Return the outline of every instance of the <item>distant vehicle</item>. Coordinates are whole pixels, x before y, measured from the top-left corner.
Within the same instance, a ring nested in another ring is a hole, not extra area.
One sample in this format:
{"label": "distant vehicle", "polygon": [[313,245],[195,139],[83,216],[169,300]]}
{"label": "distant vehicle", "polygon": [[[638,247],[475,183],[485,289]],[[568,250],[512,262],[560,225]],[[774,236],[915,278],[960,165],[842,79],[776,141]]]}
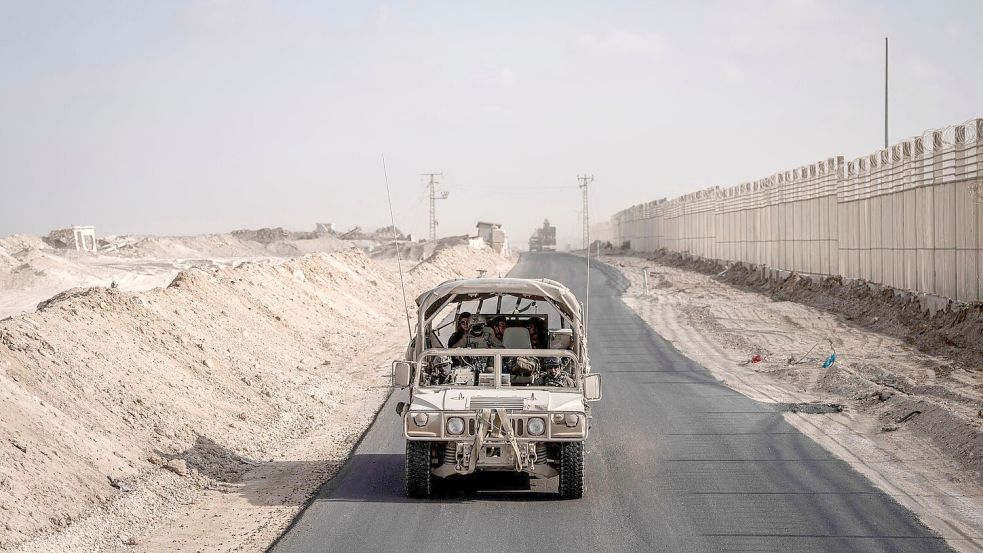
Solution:
{"label": "distant vehicle", "polygon": [[421,295],[417,301],[419,316],[416,335],[407,349],[406,360],[393,362],[393,385],[410,388],[410,402],[397,405],[406,439],[406,494],[417,499],[430,496],[435,479],[484,471],[523,473],[533,478],[558,478],[559,497],[572,500],[584,495],[584,445],[590,426],[590,402],[601,399],[601,375],[591,374],[580,303],[568,288],[548,279],[486,278],[448,281]]}
{"label": "distant vehicle", "polygon": [[542,227],[535,230],[529,241],[529,251],[556,251],[556,227],[550,225],[547,218]]}

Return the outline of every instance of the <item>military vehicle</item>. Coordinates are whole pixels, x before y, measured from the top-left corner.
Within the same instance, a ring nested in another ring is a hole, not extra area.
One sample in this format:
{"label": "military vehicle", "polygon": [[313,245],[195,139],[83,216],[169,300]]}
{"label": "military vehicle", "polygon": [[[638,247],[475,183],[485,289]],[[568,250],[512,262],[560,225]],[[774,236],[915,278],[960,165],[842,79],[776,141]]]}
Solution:
{"label": "military vehicle", "polygon": [[406,442],[405,474],[406,494],[416,499],[430,496],[436,480],[483,471],[521,473],[537,479],[558,478],[559,497],[570,500],[582,497],[585,489],[584,448],[591,422],[590,402],[601,399],[601,375],[591,373],[586,340],[582,306],[573,293],[560,283],[546,279],[486,278],[447,281],[417,298],[418,314],[416,334],[410,343],[404,360],[393,362],[393,385],[410,389],[410,401],[397,404]]}
{"label": "military vehicle", "polygon": [[556,227],[551,225],[547,218],[544,222],[542,227],[535,229],[529,240],[529,251],[556,251]]}

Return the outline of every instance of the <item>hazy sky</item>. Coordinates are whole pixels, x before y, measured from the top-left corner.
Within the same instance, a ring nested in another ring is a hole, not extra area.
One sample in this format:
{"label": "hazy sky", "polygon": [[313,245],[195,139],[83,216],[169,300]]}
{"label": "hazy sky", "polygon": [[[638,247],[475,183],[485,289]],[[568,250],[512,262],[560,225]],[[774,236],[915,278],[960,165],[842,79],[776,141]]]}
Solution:
{"label": "hazy sky", "polygon": [[593,172],[592,218],[604,218],[632,204],[715,185],[728,186],[835,155],[858,156],[879,148],[883,140],[883,36],[891,36],[891,141],[983,115],[983,32],[983,2],[730,1],[712,2],[275,2],[269,1],[131,2],[0,0],[0,233],[41,232],[73,224],[96,224],[97,232],[182,234],[270,226],[312,230],[315,221],[375,228],[389,223],[380,155],[387,155],[399,227],[423,235],[427,229],[422,172],[442,171],[449,199],[438,202],[441,234],[467,233],[478,219],[503,222],[514,241],[523,242],[545,216],[557,223],[561,245],[579,237],[577,173]]}

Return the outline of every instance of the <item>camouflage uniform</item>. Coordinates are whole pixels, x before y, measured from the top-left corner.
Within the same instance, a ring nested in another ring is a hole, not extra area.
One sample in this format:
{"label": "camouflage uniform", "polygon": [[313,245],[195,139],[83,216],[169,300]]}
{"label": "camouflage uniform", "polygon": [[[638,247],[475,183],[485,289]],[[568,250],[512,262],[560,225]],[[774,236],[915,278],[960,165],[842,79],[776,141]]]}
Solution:
{"label": "camouflage uniform", "polygon": [[574,387],[576,382],[566,374],[558,371],[554,374],[547,372],[540,373],[536,383],[537,386],[568,387]]}
{"label": "camouflage uniform", "polygon": [[496,337],[492,329],[488,327],[483,327],[481,336],[467,335],[467,339],[463,347],[472,348],[503,348],[504,346],[501,341],[501,340]]}

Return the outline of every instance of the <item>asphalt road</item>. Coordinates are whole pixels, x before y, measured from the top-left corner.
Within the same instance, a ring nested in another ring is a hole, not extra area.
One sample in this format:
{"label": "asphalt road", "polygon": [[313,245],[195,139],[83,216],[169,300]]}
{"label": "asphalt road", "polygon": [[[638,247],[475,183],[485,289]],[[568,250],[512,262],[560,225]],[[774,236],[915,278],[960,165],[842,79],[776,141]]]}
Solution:
{"label": "asphalt road", "polygon": [[[521,483],[478,477],[429,501],[407,500],[403,494],[403,441],[394,405],[406,395],[394,394],[341,472],[327,484],[271,550],[277,553],[344,551],[566,551],[653,551],[694,552],[728,551],[919,552],[950,551],[942,539],[925,527],[913,514],[783,420],[783,415],[716,382],[706,369],[683,356],[624,305],[619,296],[625,283],[615,269],[596,265],[592,268],[589,337],[593,371],[603,374],[604,400],[594,404],[594,423],[587,444],[587,494],[581,501],[555,500],[555,479],[523,488]],[[564,283],[583,299],[586,273],[584,259],[560,253],[525,254],[510,276],[551,278]]]}

